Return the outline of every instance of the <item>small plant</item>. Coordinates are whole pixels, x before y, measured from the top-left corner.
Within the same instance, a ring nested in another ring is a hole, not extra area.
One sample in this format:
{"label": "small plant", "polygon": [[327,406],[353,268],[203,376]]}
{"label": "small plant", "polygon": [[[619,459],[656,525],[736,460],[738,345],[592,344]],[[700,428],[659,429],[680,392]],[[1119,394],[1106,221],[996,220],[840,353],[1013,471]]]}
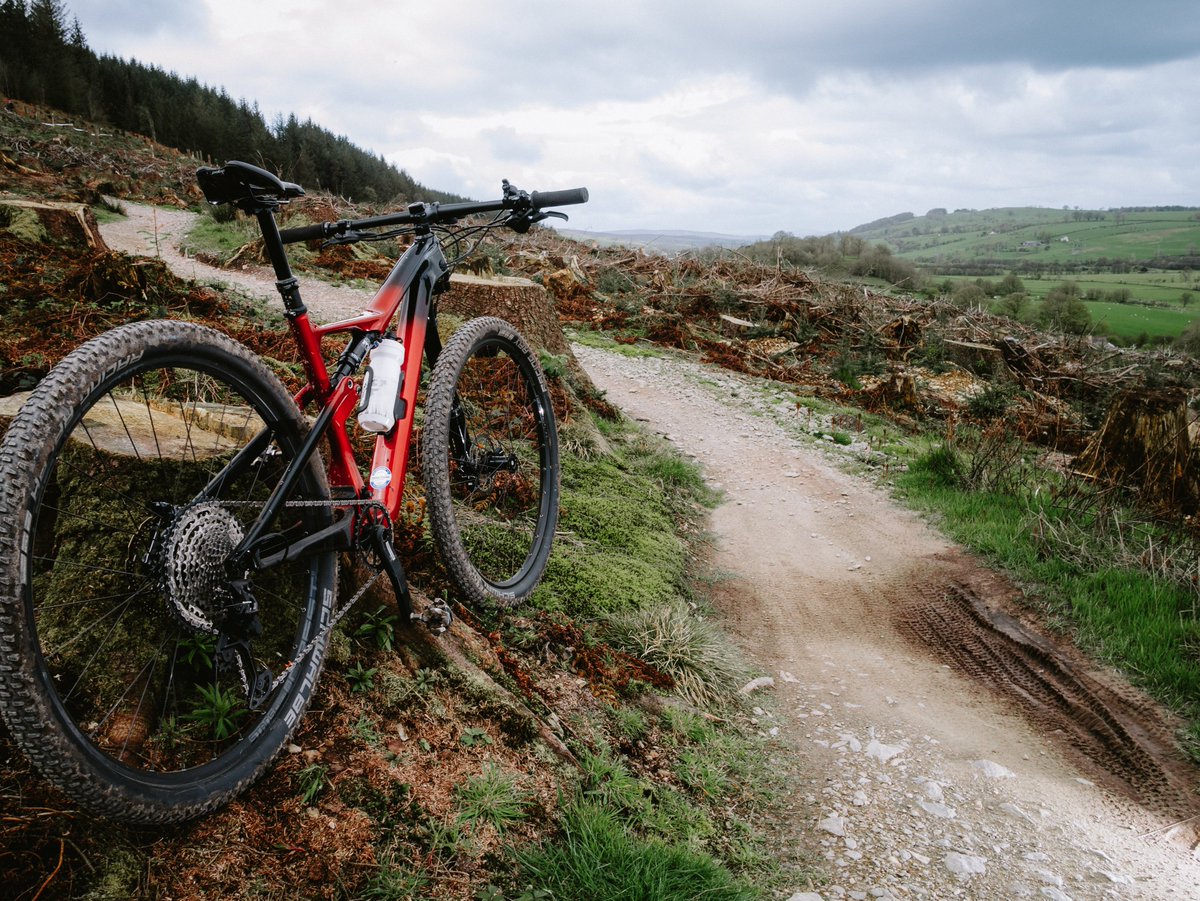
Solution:
{"label": "small plant", "polygon": [[363,692],[370,691],[374,686],[374,680],[378,671],[375,667],[365,668],[360,660],[347,670],[345,674],[353,692]]}
{"label": "small plant", "polygon": [[834,431],[831,436],[833,442],[842,446],[847,446],[853,443],[853,437],[847,433],[839,431]]}
{"label": "small plant", "polygon": [[318,763],[313,763],[299,771],[297,775],[297,781],[302,803],[309,806],[324,790],[329,785],[328,774],[328,767]]}
{"label": "small plant", "polygon": [[695,615],[678,603],[652,608],[645,608],[615,615],[607,621],[607,630],[614,646],[641,659],[674,680],[677,693],[701,706],[719,702],[728,697],[731,687],[739,684],[746,671],[728,642],[714,624]]}
{"label": "small plant", "polygon": [[682,783],[694,792],[707,798],[716,799],[724,795],[730,789],[730,781],[719,761],[714,756],[702,749],[689,749],[680,753],[676,768],[676,773]]}
{"label": "small plant", "polygon": [[547,378],[554,380],[560,380],[564,378],[567,372],[568,359],[566,355],[552,355],[545,351],[541,351],[539,357],[542,368]]}
{"label": "small plant", "polygon": [[967,411],[973,418],[983,420],[990,420],[1002,417],[1012,403],[1013,391],[1008,386],[999,384],[992,384],[970,397],[967,402]]}
{"label": "small plant", "polygon": [[491,745],[493,741],[489,734],[483,729],[478,727],[467,727],[460,735],[459,739],[461,744],[468,747],[484,745]]}
{"label": "small plant", "polygon": [[240,699],[234,690],[224,691],[215,682],[212,686],[200,686],[201,701],[186,718],[202,726],[210,729],[214,739],[220,741],[229,737],[237,731],[237,721],[249,711],[239,707]]}
{"label": "small plant", "polygon": [[911,473],[924,475],[931,484],[946,487],[953,487],[960,484],[963,479],[964,464],[958,452],[948,442],[942,444],[919,457],[910,466]]}
{"label": "small plant", "polygon": [[639,709],[632,707],[618,707],[613,710],[613,718],[617,729],[620,734],[631,741],[637,741],[645,737],[648,731],[648,725],[645,717]]}
{"label": "small plant", "polygon": [[212,670],[216,644],[215,636],[205,633],[199,633],[188,637],[180,642],[178,647],[180,656],[189,666],[208,671]]}
{"label": "small plant", "polygon": [[354,737],[366,745],[373,747],[379,747],[382,743],[382,736],[376,727],[376,723],[366,714],[362,714],[351,728],[351,732]]}
{"label": "small plant", "polygon": [[427,877],[419,872],[410,872],[399,869],[391,861],[382,864],[358,896],[366,901],[408,901],[424,896],[420,894],[428,883]]}
{"label": "small plant", "polygon": [[389,651],[393,648],[397,615],[388,613],[386,607],[379,607],[375,611],[368,613],[354,634],[365,641],[374,641],[381,650]]}
{"label": "small plant", "polygon": [[481,823],[489,823],[502,833],[508,825],[524,819],[532,799],[529,794],[517,785],[516,777],[505,773],[496,766],[487,764],[479,776],[474,776],[454,789],[460,806],[458,820],[476,827]]}

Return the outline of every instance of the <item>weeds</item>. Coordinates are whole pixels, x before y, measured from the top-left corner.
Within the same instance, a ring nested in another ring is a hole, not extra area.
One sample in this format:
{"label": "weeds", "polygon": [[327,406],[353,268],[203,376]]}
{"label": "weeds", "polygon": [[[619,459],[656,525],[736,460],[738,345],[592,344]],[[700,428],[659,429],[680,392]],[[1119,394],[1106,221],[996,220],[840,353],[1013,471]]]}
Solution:
{"label": "weeds", "polygon": [[242,702],[234,689],[224,691],[215,683],[210,686],[200,686],[199,691],[202,700],[185,718],[211,730],[214,740],[221,741],[233,735],[237,730],[237,721],[247,714],[247,710],[239,706]]}
{"label": "weeds", "polygon": [[679,603],[631,611],[612,616],[606,621],[606,632],[615,647],[641,659],[672,679],[679,694],[693,703],[703,706],[723,703],[748,672],[729,642],[716,625],[692,613]]}
{"label": "weeds", "polygon": [[330,784],[328,777],[328,767],[322,764],[314,763],[298,771],[296,778],[301,801],[306,805],[311,805],[316,799]]}
{"label": "weeds", "polygon": [[388,613],[386,607],[379,607],[375,611],[368,613],[355,632],[355,636],[365,641],[373,641],[382,651],[392,651],[395,635],[395,626],[398,619],[396,615]]}
{"label": "weeds", "polygon": [[522,879],[530,881],[558,898],[644,898],[656,901],[694,901],[698,898],[719,898],[729,901],[758,898],[757,891],[736,879],[712,858],[677,845],[633,837],[607,810],[583,801],[564,810],[562,841],[556,844],[517,853]]}
{"label": "weeds", "polygon": [[515,777],[504,772],[492,764],[487,764],[480,775],[471,777],[455,789],[459,807],[458,820],[476,829],[482,823],[489,823],[502,833],[508,826],[525,818],[532,801],[531,796],[519,787]]}
{"label": "weeds", "polygon": [[346,670],[345,676],[353,692],[368,692],[374,687],[374,680],[379,668],[366,668],[360,660],[355,665]]}

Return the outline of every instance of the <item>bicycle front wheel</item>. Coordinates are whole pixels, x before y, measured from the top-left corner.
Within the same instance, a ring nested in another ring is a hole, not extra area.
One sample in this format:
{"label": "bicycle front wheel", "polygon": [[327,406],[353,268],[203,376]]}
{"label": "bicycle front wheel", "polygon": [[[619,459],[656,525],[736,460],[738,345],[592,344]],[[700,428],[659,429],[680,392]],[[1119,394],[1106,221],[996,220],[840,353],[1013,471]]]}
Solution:
{"label": "bicycle front wheel", "polygon": [[511,325],[497,318],[485,317],[466,322],[452,337],[436,361],[427,394],[420,460],[433,534],[446,567],[459,590],[471,602],[508,607],[528,598],[540,581],[549,556],[558,516],[559,458],[554,414],[544,373],[526,342]]}
{"label": "bicycle front wheel", "polygon": [[[278,674],[295,659],[285,678],[256,709],[250,709],[243,669],[217,653],[220,633],[215,622],[231,602],[226,562],[300,447],[307,426],[282,384],[250,351],[216,331],[182,322],[140,322],[109,331],[73,352],[44,379],[15,416],[0,447],[0,708],[13,738],[47,777],[92,812],[137,824],[179,821],[205,813],[233,797],[262,772],[289,737],[308,701],[323,660],[323,626],[329,621],[336,579],[336,554],[320,554],[248,574],[263,633],[249,642],[253,663]],[[327,483],[316,454],[301,476],[297,493],[271,526],[282,537],[309,533],[332,520]]]}

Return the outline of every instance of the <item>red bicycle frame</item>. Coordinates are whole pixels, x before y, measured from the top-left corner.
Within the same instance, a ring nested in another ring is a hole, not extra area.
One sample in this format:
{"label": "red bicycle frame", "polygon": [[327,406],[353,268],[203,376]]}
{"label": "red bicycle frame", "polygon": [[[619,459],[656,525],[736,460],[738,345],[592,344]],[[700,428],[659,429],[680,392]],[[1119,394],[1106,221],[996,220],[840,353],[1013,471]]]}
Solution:
{"label": "red bicycle frame", "polygon": [[[369,495],[386,509],[393,519],[399,514],[405,480],[422,355],[431,350],[430,366],[436,362],[436,324],[429,349],[426,345],[433,292],[438,282],[449,270],[435,237],[421,234],[398,261],[373,298],[358,316],[328,324],[313,326],[306,311],[289,316],[289,326],[298,345],[309,382],[295,397],[302,409],[310,400],[333,411],[326,433],[330,444],[329,475],[331,487],[345,489],[357,499]],[[401,402],[396,424],[388,433],[377,436],[370,471],[370,486],[364,484],[345,427],[348,417],[358,408],[359,384],[347,373],[332,383],[321,349],[322,338],[347,332],[352,336],[351,349],[362,335],[373,341],[384,335],[398,315],[396,336],[406,349],[402,370]]]}

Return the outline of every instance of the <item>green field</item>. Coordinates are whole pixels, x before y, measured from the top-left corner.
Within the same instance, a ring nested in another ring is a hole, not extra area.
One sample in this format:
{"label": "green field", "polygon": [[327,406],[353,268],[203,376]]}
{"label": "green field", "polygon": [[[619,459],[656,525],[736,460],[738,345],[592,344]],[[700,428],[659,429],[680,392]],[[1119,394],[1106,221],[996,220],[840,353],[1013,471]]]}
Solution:
{"label": "green field", "polygon": [[980,211],[966,210],[905,218],[895,217],[855,228],[851,233],[869,241],[886,243],[897,255],[925,267],[989,263],[1021,268],[1033,265],[1045,267],[1083,265],[1101,260],[1105,266],[1137,265],[1166,258],[1200,258],[1200,212],[1193,209],[1137,212],[1076,210],[1015,207]]}
{"label": "green field", "polygon": [[[1094,322],[1096,333],[1135,339],[1142,336],[1176,338],[1189,323],[1200,317],[1200,285],[1195,277],[1177,272],[1150,271],[1120,275],[1103,274],[1069,279],[1078,285]],[[1021,280],[1035,307],[1052,289],[1066,280],[1061,278],[1026,278]],[[979,276],[950,276],[934,280],[937,285],[977,282]],[[1087,299],[1110,297],[1113,291],[1128,290],[1130,301],[1125,303],[1101,299]],[[1182,301],[1183,294],[1192,294],[1192,300],[1185,306]],[[996,285],[998,279],[986,279]]]}

